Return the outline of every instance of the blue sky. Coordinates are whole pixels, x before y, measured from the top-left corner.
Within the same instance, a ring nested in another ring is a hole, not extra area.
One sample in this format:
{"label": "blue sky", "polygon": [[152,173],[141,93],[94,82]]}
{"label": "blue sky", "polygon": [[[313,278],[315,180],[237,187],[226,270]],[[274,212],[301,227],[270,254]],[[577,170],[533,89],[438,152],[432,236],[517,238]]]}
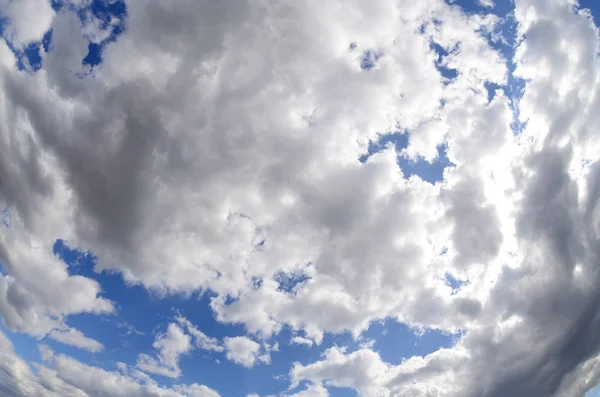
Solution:
{"label": "blue sky", "polygon": [[[16,353],[29,363],[44,364],[39,344],[47,345],[57,354],[65,354],[83,363],[115,372],[119,362],[135,369],[141,354],[155,354],[153,344],[179,316],[185,318],[206,335],[221,342],[228,338],[247,336],[261,344],[261,352],[267,346],[279,346],[270,351],[270,363],[256,362],[250,369],[227,357],[227,351],[192,350],[179,358],[180,377],[175,379],[160,375],[152,375],[158,384],[169,388],[181,384],[203,384],[219,392],[221,396],[245,396],[253,392],[263,396],[285,393],[290,383],[290,370],[297,362],[306,367],[320,360],[325,352],[332,347],[344,347],[346,355],[360,350],[367,346],[391,366],[397,366],[414,356],[426,356],[440,349],[452,348],[460,339],[461,333],[409,326],[390,317],[373,321],[358,337],[346,332],[336,333],[326,332],[320,344],[307,345],[291,343],[293,337],[302,335],[286,324],[279,332],[264,338],[252,333],[241,323],[219,321],[210,304],[218,295],[212,290],[199,290],[189,293],[166,294],[126,281],[126,275],[116,270],[98,271],[96,253],[81,251],[62,240],[68,236],[56,235],[52,244],[53,255],[66,264],[69,276],[82,276],[97,282],[101,288],[100,297],[114,303],[115,311],[109,314],[72,314],[65,318],[65,325],[79,331],[104,345],[101,351],[94,352],[61,343],[48,336],[36,337],[11,329],[3,323],[2,330],[12,342]],[[411,131],[400,125],[393,131],[378,131],[357,161],[367,165],[376,154],[392,147],[396,153],[396,162],[405,178],[418,178],[438,187],[445,183],[444,174],[457,166],[449,158],[448,141],[436,145],[437,157],[429,162],[421,156],[411,160],[404,150],[410,145]],[[503,43],[489,40],[489,46],[507,59],[508,83],[502,86],[488,81],[485,85],[489,92],[488,101],[492,101],[495,89],[502,89],[509,99],[512,116],[511,131],[518,136],[526,126],[518,122],[519,103],[526,83],[514,76],[514,39],[516,23],[511,16],[513,6],[510,0],[497,0],[491,9],[474,0],[459,0],[451,2],[468,14],[493,13],[504,19],[500,29],[507,41]],[[104,53],[111,44],[117,42],[127,30],[128,8],[124,1],[93,0],[86,8],[78,8],[58,0],[52,0],[52,8],[58,12],[74,12],[84,26],[92,16],[100,23],[100,30],[109,30],[101,41],[88,43],[89,52],[80,60],[90,74],[78,77],[91,79],[95,70],[102,67]],[[52,30],[46,32],[41,41],[30,43],[20,49],[11,43],[7,28],[10,21],[3,19],[0,29],[17,59],[17,66],[25,73],[40,73],[44,66],[44,60],[54,44]],[[446,86],[454,81],[461,72],[444,66],[443,59],[451,54],[439,44],[432,41],[430,45],[436,59],[435,66]],[[383,62],[384,53],[368,50],[361,55],[360,66],[365,73],[376,74],[378,62]],[[446,272],[445,283],[456,291],[470,284]],[[593,0],[580,0],[580,6],[590,8],[595,18],[600,18],[600,3]],[[328,387],[330,396],[356,396],[355,389]],[[2,232],[11,234],[11,207],[6,207],[3,213]],[[587,393],[589,397],[600,396],[600,388]],[[438,256],[443,258],[447,250],[445,246]],[[301,284],[311,277],[292,282]],[[350,44],[349,53],[357,47]],[[464,270],[456,264],[457,273]],[[297,391],[308,384],[304,381]],[[2,269],[3,276],[11,273]],[[100,121],[102,112],[97,111]]]}
{"label": "blue sky", "polygon": [[[134,366],[139,353],[150,349],[158,332],[164,332],[166,326],[179,313],[195,324],[208,336],[220,338],[246,335],[243,327],[222,324],[216,321],[209,305],[210,293],[182,297],[172,296],[162,297],[152,293],[140,286],[127,286],[119,274],[93,272],[94,258],[92,254],[70,249],[60,240],[56,240],[54,252],[69,266],[70,273],[93,278],[102,285],[103,296],[115,302],[118,309],[116,314],[108,316],[74,315],[69,317],[68,324],[80,330],[86,335],[104,343],[104,351],[93,353],[59,343],[48,338],[41,340],[57,352],[63,352],[81,361],[112,371],[118,361]],[[271,354],[272,363],[268,365],[259,365],[249,369],[226,360],[224,353],[206,352],[195,352],[182,358],[180,365],[183,375],[175,383],[201,383],[217,390],[223,395],[242,396],[251,393],[266,395],[276,393],[287,387],[287,371],[294,362],[308,364],[317,360],[326,349],[332,346],[347,346],[349,350],[358,349],[362,343],[374,340],[373,348],[389,363],[396,364],[414,355],[426,355],[442,347],[449,347],[455,342],[455,336],[443,334],[435,330],[415,331],[389,318],[388,320],[373,323],[357,341],[349,334],[326,334],[321,345],[310,347],[289,343],[292,335],[289,329],[285,329],[268,342],[279,344],[279,351]],[[12,333],[5,329],[15,345],[15,351],[32,363],[41,361],[37,346],[40,341],[19,333]],[[355,395],[351,390],[332,388],[329,393],[333,396]],[[159,382],[166,385],[174,384],[173,380],[163,377],[156,377]]]}

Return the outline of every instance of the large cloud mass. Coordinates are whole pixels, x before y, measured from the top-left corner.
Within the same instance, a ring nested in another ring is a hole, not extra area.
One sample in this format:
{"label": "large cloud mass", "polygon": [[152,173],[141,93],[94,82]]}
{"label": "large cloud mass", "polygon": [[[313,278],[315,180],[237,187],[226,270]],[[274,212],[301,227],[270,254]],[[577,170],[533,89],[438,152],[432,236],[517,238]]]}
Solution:
{"label": "large cloud mass", "polygon": [[[126,31],[104,46],[102,63],[92,69],[83,63],[89,38],[103,37],[94,23],[83,26],[73,11],[78,1],[56,13],[43,1],[0,1],[10,20],[0,51],[0,205],[11,218],[0,230],[0,315],[7,328],[40,337],[48,334],[94,351],[103,346],[76,330],[64,331],[69,314],[110,314],[116,310],[95,280],[74,274],[51,252],[55,239],[97,255],[96,271],[110,269],[121,273],[127,282],[171,295],[211,290],[211,306],[218,321],[243,324],[254,340],[267,339],[288,325],[305,344],[321,343],[324,332],[361,334],[373,320],[392,318],[418,329],[432,328],[461,336],[453,347],[391,365],[367,347],[352,352],[333,346],[317,363],[294,365],[289,374],[292,385],[310,382],[298,395],[327,395],[326,386],[351,387],[366,396],[580,396],[596,383],[600,374],[600,270],[600,96],[597,29],[590,15],[571,0],[516,0],[514,13],[505,19],[491,14],[466,13],[442,0],[422,1],[194,1],[135,0],[127,3]],[[194,385],[166,391],[139,374],[120,374],[94,368],[60,354],[34,375],[3,338],[6,350],[0,388],[8,395],[217,395],[205,386]],[[155,343],[156,356],[140,355],[139,369],[178,378],[178,359],[193,347],[220,352],[248,367],[259,359],[260,344],[244,336],[226,339],[223,346],[180,317]],[[442,146],[451,164],[437,184],[402,173],[397,161],[435,161]],[[18,67],[12,51],[31,41],[39,41],[50,27],[53,41],[38,71]],[[368,153],[382,135],[407,133],[409,145],[400,152],[391,144]],[[464,281],[458,289],[447,284],[448,276]],[[513,38],[504,27],[510,21],[517,28]]]}

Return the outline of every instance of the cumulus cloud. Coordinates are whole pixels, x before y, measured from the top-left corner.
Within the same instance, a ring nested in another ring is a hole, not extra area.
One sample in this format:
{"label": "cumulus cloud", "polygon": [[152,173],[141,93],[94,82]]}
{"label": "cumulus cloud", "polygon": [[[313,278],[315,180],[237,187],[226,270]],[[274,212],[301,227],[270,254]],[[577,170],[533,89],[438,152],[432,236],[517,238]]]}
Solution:
{"label": "cumulus cloud", "polygon": [[[13,155],[5,160],[7,181],[21,180],[16,170],[27,170],[32,186],[11,185],[3,189],[4,202],[13,212],[14,227],[4,232],[7,244],[29,238],[47,247],[59,235],[72,245],[94,252],[99,258],[97,269],[116,268],[128,280],[170,293],[208,288],[217,293],[213,306],[220,320],[245,323],[250,330],[267,336],[288,324],[318,341],[322,332],[362,331],[372,319],[391,316],[425,326],[453,330],[463,325],[461,320],[421,318],[415,305],[416,285],[425,285],[437,298],[440,313],[450,304],[444,285],[428,266],[442,248],[443,233],[435,233],[444,209],[438,195],[440,188],[418,180],[406,181],[396,165],[396,155],[392,149],[371,157],[364,165],[358,161],[370,140],[401,127],[410,130],[450,115],[455,109],[476,108],[484,80],[504,82],[506,69],[500,56],[489,46],[482,32],[491,31],[498,21],[493,17],[469,16],[441,1],[419,6],[382,1],[372,7],[357,1],[343,8],[345,15],[319,3],[295,7],[255,7],[243,1],[206,10],[189,2],[175,7],[156,2],[128,3],[128,30],[103,50],[103,63],[94,70],[94,79],[77,78],[86,49],[81,30],[68,12],[61,12],[53,22],[53,47],[36,76],[25,76],[8,66],[3,74],[7,113],[20,108],[18,118],[6,118],[5,141]],[[430,47],[431,40],[449,48],[461,43],[461,53],[453,55],[448,65],[470,71],[448,86],[435,66],[436,54]],[[294,295],[278,287],[279,274],[305,274],[311,279],[296,286]],[[427,156],[444,135],[439,135],[414,148],[415,153]],[[376,69],[360,69],[364,53],[380,52]],[[280,41],[282,36],[298,39],[298,45]],[[228,295],[238,299],[234,305],[224,305]],[[257,291],[252,285],[256,278],[265,281]],[[169,15],[179,23],[170,26],[163,15]],[[318,306],[321,316],[306,316]],[[42,151],[46,156],[24,155]]]}
{"label": "cumulus cloud", "polygon": [[312,346],[314,342],[312,339],[305,338],[300,336],[295,336],[291,338],[291,343],[294,344],[310,346]]}
{"label": "cumulus cloud", "polygon": [[59,330],[57,329],[50,332],[48,336],[53,339],[59,342],[69,345],[88,350],[95,353],[103,350],[104,346],[99,342],[94,339],[87,337],[80,331],[73,328],[69,328],[65,330]]}
{"label": "cumulus cloud", "polygon": [[289,394],[286,396],[293,397],[328,397],[329,393],[327,389],[323,386],[314,384],[309,384],[306,389],[299,391],[295,393]]}
{"label": "cumulus cloud", "polygon": [[143,374],[130,371],[124,365],[124,373],[109,371],[84,364],[68,356],[54,354],[47,346],[41,346],[42,357],[45,361],[44,365],[36,364],[35,373],[23,359],[16,355],[12,344],[4,334],[0,332],[0,392],[7,397],[77,397],[100,396],[137,397],[219,397],[218,393],[206,386],[197,384],[185,385],[177,385],[170,389],[162,387]]}
{"label": "cumulus cloud", "polygon": [[8,19],[7,28],[8,37],[15,46],[19,48],[31,42],[40,41],[46,33],[51,27],[55,13],[48,1],[44,0],[2,0],[0,3],[0,16]]}
{"label": "cumulus cloud", "polygon": [[50,367],[43,367],[42,381],[48,384],[56,382],[74,389],[79,395],[100,396],[157,396],[181,397],[185,396],[192,397],[216,397],[220,395],[215,391],[203,385],[194,384],[190,385],[177,385],[170,389],[159,386],[153,380],[141,373],[134,371],[123,374],[86,365],[68,356],[58,355],[53,360]]}
{"label": "cumulus cloud", "polygon": [[[51,254],[51,248],[48,243],[41,247],[37,247],[33,241],[15,241],[9,250],[0,246],[0,262],[11,275],[0,275],[0,311],[3,321],[9,329],[27,333],[39,337],[43,336],[55,328],[62,328],[64,317],[71,314],[86,313],[102,314],[112,313],[114,309],[111,302],[99,296],[101,290],[99,285],[96,281],[80,276],[69,276],[66,265]],[[26,263],[23,267],[15,265],[19,263]],[[6,242],[0,240],[0,245]],[[19,243],[25,245],[19,248]],[[46,271],[53,268],[52,272]]]}
{"label": "cumulus cloud", "polygon": [[227,359],[244,366],[250,368],[254,366],[257,360],[264,362],[270,362],[270,354],[260,354],[261,348],[260,344],[243,335],[238,337],[228,337],[224,338],[223,342],[226,349],[226,355]]}
{"label": "cumulus cloud", "polygon": [[193,337],[195,347],[202,350],[221,352],[224,351],[224,348],[218,339],[208,336],[201,331],[195,326],[187,319],[180,315],[175,318],[177,322],[181,327],[185,327],[186,331]]}
{"label": "cumulus cloud", "polygon": [[332,347],[323,354],[323,360],[306,366],[296,363],[290,372],[292,383],[291,387],[295,388],[301,380],[308,380],[316,384],[320,384],[324,382],[329,386],[349,388],[354,388],[363,395],[382,395],[383,388],[390,375],[390,366],[384,363],[377,354],[368,349],[362,349],[346,355],[343,348]]}
{"label": "cumulus cloud", "polygon": [[156,355],[153,356],[143,353],[139,355],[136,366],[141,370],[149,373],[156,374],[172,378],[178,378],[181,374],[179,363],[181,357],[192,352],[197,349],[216,352],[222,352],[226,350],[227,343],[223,344],[216,338],[209,337],[200,330],[186,318],[178,314],[175,318],[175,322],[168,324],[166,332],[158,334],[152,346],[156,351]]}
{"label": "cumulus cloud", "polygon": [[157,351],[156,358],[143,353],[139,356],[136,366],[143,371],[172,378],[177,378],[182,374],[178,364],[181,356],[191,351],[193,347],[191,341],[191,337],[187,334],[175,323],[168,324],[166,333],[157,335],[155,342],[154,341],[153,346]]}
{"label": "cumulus cloud", "polygon": [[[520,105],[520,117],[528,123],[521,136],[514,137],[515,149],[504,149],[510,156],[494,167],[492,176],[486,171],[473,180],[472,168],[460,167],[462,162],[476,154],[478,159],[497,154],[487,148],[471,152],[468,145],[454,145],[452,136],[449,142],[449,155],[458,166],[448,176],[449,183],[443,192],[447,214],[454,219],[451,240],[454,249],[448,257],[456,271],[470,277],[472,283],[465,288],[485,304],[475,323],[453,348],[438,351],[424,358],[414,357],[397,366],[387,366],[375,352],[364,350],[348,353],[336,349],[328,351],[322,360],[306,366],[296,365],[290,374],[295,384],[301,380],[352,387],[364,395],[483,396],[527,395],[582,396],[597,382],[597,339],[588,332],[595,327],[598,309],[595,290],[598,230],[594,213],[598,199],[595,179],[597,155],[591,155],[598,142],[589,138],[587,125],[596,123],[594,116],[576,111],[570,101],[575,95],[583,107],[593,107],[597,87],[598,65],[595,54],[598,39],[596,30],[586,12],[576,12],[565,2],[517,1],[516,15],[520,22],[519,34],[526,38],[517,51],[517,74],[529,81]],[[487,279],[492,281],[493,288],[484,294],[476,284]],[[578,45],[557,50],[563,39]],[[501,196],[492,184],[500,184],[508,188]],[[494,265],[496,256],[504,256],[502,266]],[[462,205],[470,209],[457,215]],[[478,170],[487,170],[486,160]],[[594,159],[586,166],[583,159]],[[511,174],[501,174],[503,167]]]}
{"label": "cumulus cloud", "polygon": [[[126,280],[166,294],[211,290],[211,306],[218,321],[243,324],[251,335],[226,338],[220,343],[180,316],[154,341],[155,355],[139,355],[138,369],[174,378],[180,377],[179,358],[196,348],[225,353],[228,359],[247,367],[270,360],[270,349],[259,343],[289,326],[297,343],[322,342],[324,333],[350,332],[358,337],[374,320],[392,318],[416,328],[432,328],[461,335],[453,347],[391,365],[366,346],[354,351],[331,347],[318,362],[294,365],[290,373],[293,388],[307,380],[305,395],[327,395],[326,385],[354,388],[364,395],[465,396],[579,396],[597,381],[599,301],[600,167],[598,30],[590,16],[568,0],[517,0],[509,21],[488,13],[469,14],[443,0],[423,2],[369,1],[276,3],[240,0],[215,3],[148,0],[127,2],[127,30],[103,49],[103,63],[92,70],[82,65],[89,40],[105,41],[94,20],[84,27],[69,8],[55,14],[46,1],[2,1],[0,7],[10,18],[6,39],[15,46],[38,40],[52,27],[52,45],[37,73],[18,70],[15,57],[5,40],[0,41],[0,207],[10,210],[11,227],[0,227],[0,315],[8,328],[40,337],[45,335],[93,350],[92,343],[74,330],[64,331],[67,316],[80,313],[107,314],[116,310],[93,279],[73,274],[51,251],[56,238],[97,255],[96,271],[115,270]],[[146,395],[211,394],[203,386],[162,389],[140,372],[112,373],[58,354],[36,374],[5,344],[2,390],[9,395]],[[397,157],[434,162],[441,144],[451,164],[438,184],[403,175]],[[392,144],[366,157],[369,147],[391,133],[407,134],[409,146],[399,154]],[[517,37],[508,41],[502,25],[515,20]],[[447,285],[447,274],[465,283],[459,289]],[[442,76],[439,65],[456,71],[453,79]],[[497,43],[519,43],[508,51],[498,51]],[[517,78],[525,88],[511,98]],[[490,95],[489,86],[506,87]]]}

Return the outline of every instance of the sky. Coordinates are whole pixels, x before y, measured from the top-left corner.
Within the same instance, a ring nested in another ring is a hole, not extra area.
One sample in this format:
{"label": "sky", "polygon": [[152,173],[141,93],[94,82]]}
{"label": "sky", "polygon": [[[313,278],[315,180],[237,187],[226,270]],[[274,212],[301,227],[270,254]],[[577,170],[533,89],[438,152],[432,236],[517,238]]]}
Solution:
{"label": "sky", "polygon": [[345,0],[233,0],[224,2],[185,0],[0,0],[0,395],[10,397],[102,396],[153,397],[323,397],[327,396],[404,397],[600,397],[600,134],[600,75],[598,21],[600,5],[596,0]]}

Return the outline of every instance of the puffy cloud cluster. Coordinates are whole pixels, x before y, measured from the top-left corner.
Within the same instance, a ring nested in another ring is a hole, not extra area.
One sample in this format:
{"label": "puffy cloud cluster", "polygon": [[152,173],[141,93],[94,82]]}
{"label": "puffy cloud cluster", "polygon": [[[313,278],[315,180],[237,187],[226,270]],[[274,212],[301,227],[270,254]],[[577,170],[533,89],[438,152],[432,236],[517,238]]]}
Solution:
{"label": "puffy cloud cluster", "polygon": [[197,349],[216,352],[225,352],[225,358],[249,368],[254,366],[256,362],[270,363],[270,350],[276,350],[277,346],[271,346],[267,344],[261,347],[259,343],[245,336],[225,337],[222,342],[216,338],[207,336],[187,319],[178,314],[173,323],[169,324],[165,333],[158,333],[152,347],[156,350],[156,358],[144,353],[139,355],[136,366],[140,370],[148,373],[157,374],[171,378],[179,378],[181,374],[179,363],[181,357]]}
{"label": "puffy cloud cluster", "polygon": [[[102,64],[91,70],[82,64],[89,38],[105,40],[94,21],[84,27],[68,7],[57,13],[36,0],[0,2],[10,20],[6,38],[14,48],[39,39],[52,27],[52,44],[39,71],[19,70],[9,45],[0,41],[0,207],[10,210],[11,226],[0,228],[0,315],[9,329],[51,337],[94,351],[100,348],[76,330],[66,331],[67,316],[79,313],[109,314],[115,310],[95,281],[72,273],[51,251],[57,237],[98,256],[96,270],[115,269],[127,280],[167,294],[212,290],[211,306],[220,322],[241,323],[256,337],[268,338],[287,325],[295,332],[295,343],[322,343],[323,333],[349,331],[358,336],[373,320],[391,317],[416,328],[433,328],[463,335],[454,347],[390,366],[368,347],[352,352],[332,347],[319,362],[291,368],[292,386],[310,381],[303,395],[327,395],[326,386],[351,387],[366,396],[579,396],[596,382],[600,339],[595,332],[599,318],[600,188],[597,29],[589,15],[570,0],[515,0],[516,42],[513,73],[497,44],[503,42],[501,19],[491,14],[467,14],[444,1],[234,1],[216,2],[140,0],[127,3],[127,30],[104,48]],[[63,356],[52,357],[53,366],[33,375],[26,365],[8,351],[5,389],[16,395],[35,395],[37,388],[61,395],[173,395],[211,392],[197,385],[181,390],[163,390],[137,372],[127,375],[98,370]],[[179,377],[178,358],[196,348],[224,352],[229,359],[249,367],[268,358],[255,340],[242,336],[219,341],[207,336],[180,317],[155,342],[156,356],[140,355],[137,367],[147,372]],[[440,182],[431,184],[416,176],[406,178],[398,166],[398,155],[410,161],[434,161],[442,144],[452,164]],[[408,133],[408,146],[398,154],[392,144],[361,162],[371,143],[390,132]],[[489,94],[487,87],[510,85],[509,73],[525,82],[521,98],[509,98],[501,89]],[[446,284],[446,275],[468,282],[457,290]],[[444,77],[438,64],[456,71],[456,78]],[[521,132],[512,128],[516,116],[525,125]],[[103,378],[116,389],[98,389]],[[435,45],[448,52],[440,57]]]}
{"label": "puffy cloud cluster", "polygon": [[192,347],[190,336],[183,331],[180,327],[173,323],[170,323],[165,334],[158,335],[153,345],[157,351],[157,359],[145,354],[141,354],[137,363],[137,367],[144,371],[151,373],[158,374],[168,377],[177,378],[182,374],[178,364],[180,356],[189,352]]}
{"label": "puffy cloud cluster", "polygon": [[253,367],[257,361],[268,363],[270,363],[270,356],[269,351],[264,352],[261,354],[261,345],[246,336],[239,336],[237,337],[226,337],[223,342],[227,350],[226,357],[230,360],[249,368]]}
{"label": "puffy cloud cluster", "polygon": [[197,384],[187,385],[178,385],[171,388],[165,388],[158,385],[146,375],[136,370],[130,370],[123,364],[118,365],[120,372],[110,371],[87,365],[67,356],[54,354],[50,349],[42,345],[41,349],[44,365],[36,364],[35,371],[23,360],[15,354],[12,344],[4,334],[0,332],[0,392],[7,397],[82,397],[93,396],[144,397],[219,397],[218,393],[206,386]]}
{"label": "puffy cloud cluster", "polygon": [[[206,10],[196,2],[173,5],[151,2],[128,4],[128,31],[105,48],[104,61],[88,78],[81,78],[86,47],[78,20],[67,9],[54,17],[52,49],[44,55],[43,68],[34,75],[16,70],[7,47],[3,75],[3,139],[10,155],[3,159],[3,202],[11,212],[13,227],[2,230],[2,263],[42,320],[83,312],[106,313],[113,309],[92,280],[68,275],[67,269],[51,253],[50,246],[57,237],[99,256],[98,270],[114,267],[129,281],[173,293],[209,288],[218,294],[212,305],[222,321],[245,322],[250,330],[268,336],[287,323],[319,340],[323,331],[362,330],[371,319],[391,316],[420,325],[455,330],[465,322],[458,316],[423,316],[417,295],[429,296],[438,311],[460,311],[440,277],[445,269],[430,270],[444,243],[440,186],[403,178],[391,148],[360,163],[368,141],[398,128],[412,129],[478,101],[486,78],[502,84],[506,71],[500,55],[489,46],[482,33],[494,30],[497,18],[465,15],[441,1],[419,6],[381,2],[374,6],[357,2],[340,8],[315,4],[269,6],[251,3],[225,4]],[[448,64],[469,70],[450,86],[435,67],[432,39],[449,48],[461,43],[460,56],[453,54]],[[292,294],[279,288],[278,275],[303,274],[311,278]],[[373,51],[380,54],[369,71],[361,69],[362,57]],[[62,291],[78,299],[42,296],[49,291]],[[35,272],[45,288],[40,291],[26,275]],[[52,327],[41,323],[34,331],[42,335]],[[56,270],[36,273],[33,267],[43,265]],[[11,310],[24,310],[6,295]],[[306,316],[318,306],[323,316]],[[228,296],[238,299],[234,305],[224,304]],[[466,87],[479,90],[463,97]],[[328,23],[344,13],[339,24]],[[445,137],[429,142],[435,147]],[[265,281],[255,289],[255,279]]]}

